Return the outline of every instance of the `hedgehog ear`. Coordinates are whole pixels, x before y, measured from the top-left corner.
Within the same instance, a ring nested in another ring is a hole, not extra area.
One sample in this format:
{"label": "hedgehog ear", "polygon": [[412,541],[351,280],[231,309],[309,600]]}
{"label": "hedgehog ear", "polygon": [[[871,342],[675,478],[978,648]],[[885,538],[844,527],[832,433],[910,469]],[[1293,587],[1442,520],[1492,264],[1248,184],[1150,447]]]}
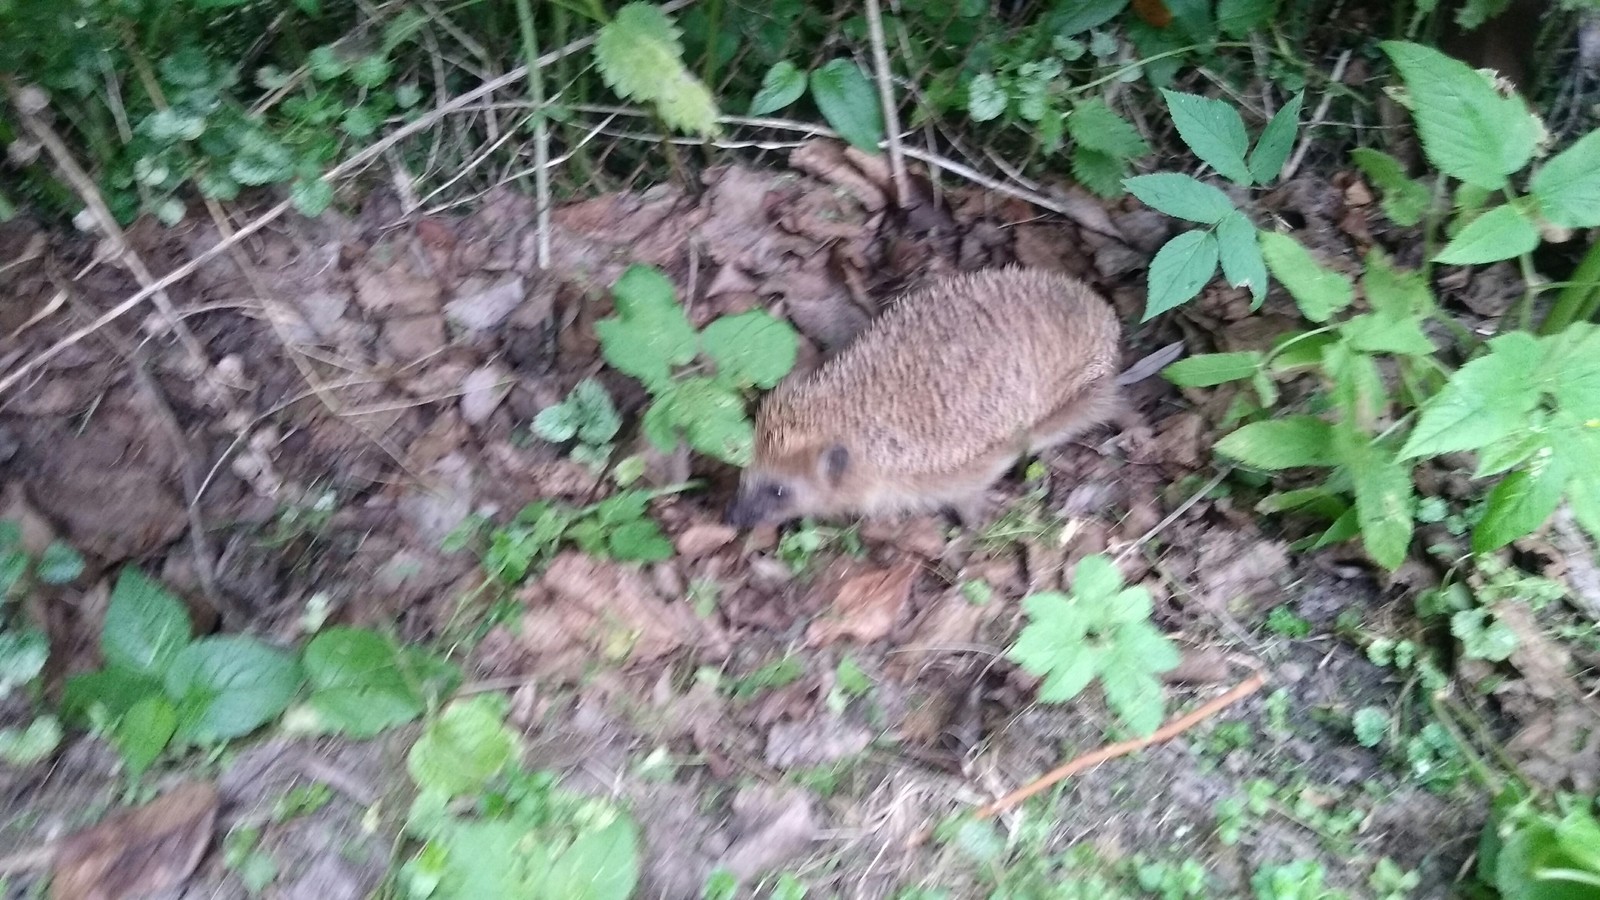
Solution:
{"label": "hedgehog ear", "polygon": [[833,444],[823,452],[820,462],[821,473],[825,481],[831,485],[836,485],[844,474],[849,465],[850,455],[848,449],[841,444]]}

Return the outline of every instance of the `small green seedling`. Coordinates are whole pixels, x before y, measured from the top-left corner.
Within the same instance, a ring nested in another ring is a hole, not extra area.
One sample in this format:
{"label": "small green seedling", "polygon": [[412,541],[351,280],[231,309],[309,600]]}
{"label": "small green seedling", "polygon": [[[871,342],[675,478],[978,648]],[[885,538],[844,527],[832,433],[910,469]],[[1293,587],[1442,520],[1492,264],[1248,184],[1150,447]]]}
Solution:
{"label": "small green seedling", "polygon": [[1150,621],[1153,610],[1149,592],[1141,586],[1125,587],[1121,574],[1103,554],[1082,559],[1074,570],[1071,593],[1047,592],[1030,595],[1022,601],[1029,620],[1007,656],[1027,671],[1044,678],[1037,695],[1042,702],[1063,703],[1075,697],[1093,680],[1098,679],[1110,707],[1130,730],[1142,736],[1152,733],[1163,719],[1164,703],[1160,674],[1173,668],[1180,662],[1177,648]]}
{"label": "small green seedling", "polygon": [[641,381],[653,398],[641,421],[646,436],[657,449],[670,453],[685,439],[691,448],[736,466],[750,463],[755,433],[746,411],[748,391],[772,388],[795,365],[798,337],[788,324],[759,309],[719,318],[697,333],[678,302],[672,284],[658,269],[635,264],[620,277],[613,290],[617,315],[595,323],[603,355],[613,367]]}
{"label": "small green seedling", "polygon": [[562,546],[573,545],[593,556],[627,562],[653,562],[670,558],[674,547],[659,527],[647,514],[648,501],[665,492],[634,489],[620,492],[600,502],[580,508],[556,501],[537,501],[522,509],[512,521],[491,531],[482,560],[483,568],[503,585],[514,586],[544,569]]}
{"label": "small green seedling", "polygon": [[612,450],[612,443],[620,428],[622,420],[605,388],[592,378],[586,378],[578,383],[563,401],[541,411],[534,419],[531,426],[534,433],[543,440],[560,444],[575,442],[570,457],[598,472],[607,464]]}

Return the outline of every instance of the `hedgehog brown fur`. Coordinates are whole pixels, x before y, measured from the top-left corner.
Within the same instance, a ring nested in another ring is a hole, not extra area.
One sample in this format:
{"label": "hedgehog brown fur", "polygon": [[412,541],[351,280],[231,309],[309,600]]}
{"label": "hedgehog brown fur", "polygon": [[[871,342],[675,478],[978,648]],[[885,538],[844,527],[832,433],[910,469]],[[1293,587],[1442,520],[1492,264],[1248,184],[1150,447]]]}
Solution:
{"label": "hedgehog brown fur", "polygon": [[988,489],[1021,455],[1060,443],[1112,417],[1118,409],[1117,374],[1120,325],[1109,304],[1084,283],[1058,273],[1011,267],[944,278],[899,298],[852,343],[811,373],[791,377],[766,398],[757,415],[754,461],[742,476],[738,497],[728,511],[728,521],[746,527],[804,516],[884,515],[948,507],[970,519]]}

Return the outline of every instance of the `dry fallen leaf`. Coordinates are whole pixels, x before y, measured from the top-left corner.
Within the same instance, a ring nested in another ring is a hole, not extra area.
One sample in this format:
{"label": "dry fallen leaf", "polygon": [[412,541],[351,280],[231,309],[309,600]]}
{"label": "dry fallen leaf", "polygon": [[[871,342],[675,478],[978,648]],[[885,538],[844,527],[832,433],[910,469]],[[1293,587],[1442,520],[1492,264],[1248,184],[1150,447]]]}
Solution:
{"label": "dry fallen leaf", "polygon": [[826,645],[847,637],[867,644],[887,635],[899,619],[910,594],[910,589],[918,568],[916,562],[903,562],[886,569],[877,569],[850,577],[840,588],[828,612],[811,625],[807,633],[808,644],[813,647]]}
{"label": "dry fallen leaf", "polygon": [[120,811],[97,825],[66,838],[57,854],[52,881],[53,900],[123,900],[161,892],[183,882],[194,870],[212,839],[218,808],[218,792],[210,782],[190,782],[172,790],[144,806]]}

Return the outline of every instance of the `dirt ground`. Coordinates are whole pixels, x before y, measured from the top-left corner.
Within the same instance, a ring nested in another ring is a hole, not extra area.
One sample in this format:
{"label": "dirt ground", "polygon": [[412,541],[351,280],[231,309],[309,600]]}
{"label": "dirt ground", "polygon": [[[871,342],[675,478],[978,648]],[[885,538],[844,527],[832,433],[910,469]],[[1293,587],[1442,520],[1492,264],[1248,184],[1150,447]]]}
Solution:
{"label": "dirt ground", "polygon": [[[1381,857],[1422,875],[1413,897],[1443,897],[1473,856],[1486,808],[1476,788],[1425,789],[1390,754],[1358,745],[1348,722],[1358,707],[1396,705],[1404,678],[1334,633],[1341,611],[1382,632],[1414,574],[1383,584],[1346,549],[1290,551],[1292,535],[1262,534],[1250,500],[1213,481],[1209,447],[1234,396],[1227,388],[1186,394],[1153,377],[1130,389],[1135,419],[1045,456],[1042,480],[1005,482],[1015,519],[1006,539],[956,555],[941,517],[862,525],[858,541],[827,542],[797,573],[772,530],[740,535],[719,522],[737,473],[703,459],[658,454],[623,429],[654,485],[698,478],[704,486],[652,504],[678,553],[644,568],[565,555],[501,607],[470,599],[482,577],[472,553],[444,553],[442,541],[472,513],[500,522],[535,498],[588,501],[607,483],[527,431],[532,417],[596,375],[631,418],[644,398],[638,384],[601,365],[592,323],[609,313],[608,286],[635,261],[664,269],[696,322],[760,306],[790,319],[804,336],[801,366],[847,341],[889,297],[934,275],[1014,263],[1066,271],[1098,285],[1131,324],[1143,314],[1142,269],[1174,225],[1138,204],[1062,195],[1073,216],[1044,218],[1021,201],[950,183],[905,213],[890,210],[880,163],[822,141],[794,152],[787,169],[711,168],[692,192],[672,185],[564,204],[553,216],[550,269],[538,270],[532,201],[505,190],[458,217],[411,218],[381,190],[350,215],[280,222],[165,292],[176,323],[150,304],[69,346],[0,400],[0,514],[83,550],[92,571],[33,606],[65,665],[49,682],[93,665],[108,573],[135,563],[182,593],[199,623],[291,642],[304,634],[306,609],[458,651],[476,688],[505,690],[536,766],[568,772],[569,784],[624,797],[645,830],[644,897],[697,898],[711,869],[794,873],[819,896],[881,898],[907,887],[944,887],[953,898],[989,895],[958,848],[915,838],[947,814],[992,799],[1105,742],[1114,722],[1093,693],[1061,709],[1034,705],[1031,679],[1004,660],[1026,592],[1058,586],[1076,559],[1106,551],[1157,596],[1157,620],[1185,649],[1168,701],[1186,709],[1261,671],[1266,689],[1175,741],[1099,767],[1001,821],[1002,832],[1054,854],[1081,847],[1062,884],[1132,859],[1196,860],[1213,873],[1215,896],[1244,896],[1262,865],[1318,859],[1332,884],[1362,897]],[[221,800],[217,835],[242,822],[264,823],[263,847],[281,866],[270,896],[330,900],[368,896],[396,861],[407,730],[365,742],[264,737],[156,774],[131,793],[105,744],[78,734],[46,765],[0,772],[0,857],[31,849],[183,779],[216,780]],[[0,372],[9,371],[138,289],[131,275],[84,241],[15,222],[0,227]],[[1297,237],[1347,260],[1377,243],[1406,258],[1403,237],[1380,234],[1371,192],[1345,172],[1298,177],[1264,199],[1264,212],[1298,224]],[[1282,297],[1253,314],[1245,293],[1213,287],[1196,304],[1156,325],[1128,326],[1126,365],[1178,340],[1191,352],[1260,348],[1296,322]],[[197,217],[171,230],[143,222],[129,234],[133,252],[155,273],[169,270],[219,241],[216,225]],[[793,653],[804,663],[797,679],[740,697],[693,677],[706,668],[735,681]],[[214,843],[194,877],[171,897],[245,897]],[[288,785],[327,783],[334,799],[315,813],[276,823],[266,814]],[[625,659],[606,658],[586,627],[599,615],[624,619],[641,636]],[[1277,791],[1228,841],[1218,811],[1259,778]],[[872,678],[870,697],[834,704],[837,663],[848,656]],[[1262,624],[1280,606],[1312,623],[1310,636],[1290,641]],[[662,747],[678,762],[672,778],[641,777],[637,762]],[[1494,270],[1457,293],[1487,310],[1496,302]],[[685,595],[714,584],[711,614],[689,613]],[[1588,763],[1571,755],[1550,764],[1558,782]],[[984,605],[961,592],[974,579],[994,590]],[[1534,723],[1532,713],[1493,725],[1509,735]],[[24,873],[6,896],[28,896]]]}

